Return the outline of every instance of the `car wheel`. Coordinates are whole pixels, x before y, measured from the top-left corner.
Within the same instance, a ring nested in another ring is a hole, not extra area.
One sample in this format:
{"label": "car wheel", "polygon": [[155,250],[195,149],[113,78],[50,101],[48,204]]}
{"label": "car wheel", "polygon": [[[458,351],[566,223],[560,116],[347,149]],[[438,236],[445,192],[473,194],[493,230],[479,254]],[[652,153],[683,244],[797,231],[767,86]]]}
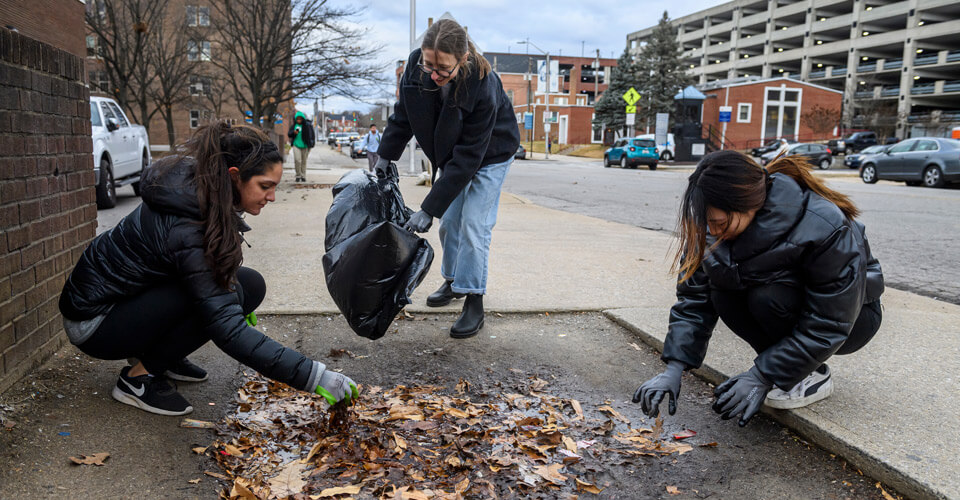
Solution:
{"label": "car wheel", "polygon": [[654,171],[657,169],[658,165],[657,163],[653,163],[648,166],[649,168],[649,170]]}
{"label": "car wheel", "polygon": [[622,155],[620,159],[620,166],[622,169],[626,169],[627,167],[627,162],[626,155]]}
{"label": "car wheel", "polygon": [[603,163],[605,168],[607,168],[611,167],[611,164],[608,156],[605,155],[603,158]]}
{"label": "car wheel", "polygon": [[832,163],[830,160],[824,159],[822,160],[821,160],[819,164],[819,168],[822,170],[826,170],[830,168]]}
{"label": "car wheel", "polygon": [[108,209],[116,206],[116,187],[110,162],[107,158],[102,158],[100,164],[100,182],[96,189],[96,199],[97,207],[103,209]]}
{"label": "car wheel", "polygon": [[923,184],[927,187],[939,188],[945,184],[942,173],[939,167],[935,166],[930,166],[924,171],[923,178]]}
{"label": "car wheel", "polygon": [[661,156],[662,161],[670,161],[674,158],[673,157],[670,151],[664,151]]}
{"label": "car wheel", "polygon": [[868,184],[872,184],[876,183],[878,179],[877,176],[875,166],[871,164],[867,164],[862,167],[860,174],[861,178],[864,182]]}

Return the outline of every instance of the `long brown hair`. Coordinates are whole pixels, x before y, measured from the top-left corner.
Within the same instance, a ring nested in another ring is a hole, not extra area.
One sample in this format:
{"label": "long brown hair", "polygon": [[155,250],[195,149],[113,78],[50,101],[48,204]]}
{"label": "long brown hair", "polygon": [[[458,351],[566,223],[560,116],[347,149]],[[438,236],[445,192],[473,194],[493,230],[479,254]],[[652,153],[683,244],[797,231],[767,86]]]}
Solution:
{"label": "long brown hair", "polygon": [[803,189],[812,191],[836,205],[849,220],[859,216],[859,210],[848,197],[827,187],[823,181],[811,173],[811,168],[807,161],[799,157],[780,156],[765,169],[744,154],[729,150],[710,153],[703,158],[690,176],[687,188],[683,196],[677,224],[678,244],[671,271],[679,274],[681,283],[690,278],[700,266],[708,249],[706,244],[707,228],[706,212],[708,207],[713,207],[730,214],[736,212],[742,213],[761,209],[766,199],[768,176],[779,172],[794,179]]}
{"label": "long brown hair", "polygon": [[465,54],[469,54],[466,61],[462,66],[461,72],[456,79],[456,90],[454,94],[458,94],[466,78],[476,75],[477,79],[484,79],[492,70],[491,66],[484,56],[479,54],[474,45],[470,40],[465,29],[455,21],[451,19],[441,19],[430,26],[424,35],[420,50],[428,49],[453,55],[459,62]]}
{"label": "long brown hair", "polygon": [[197,195],[204,226],[204,253],[206,261],[213,271],[217,283],[225,288],[229,287],[242,261],[241,236],[237,227],[235,213],[240,202],[240,194],[229,173],[228,168],[237,167],[242,182],[264,173],[268,165],[283,162],[277,147],[264,132],[256,128],[245,126],[232,126],[224,121],[218,121],[200,127],[178,151],[180,157],[192,157],[195,162],[195,180],[197,187]]}

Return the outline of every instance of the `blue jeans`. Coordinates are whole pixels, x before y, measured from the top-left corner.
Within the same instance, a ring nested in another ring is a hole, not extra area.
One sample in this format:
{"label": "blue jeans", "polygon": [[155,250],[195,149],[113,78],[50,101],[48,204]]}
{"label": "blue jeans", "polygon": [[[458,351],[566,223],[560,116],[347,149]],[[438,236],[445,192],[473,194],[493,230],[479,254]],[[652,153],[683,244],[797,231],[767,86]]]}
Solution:
{"label": "blue jeans", "polygon": [[489,250],[493,228],[496,222],[501,189],[513,158],[503,163],[484,166],[475,175],[468,184],[454,200],[441,218],[439,232],[443,253],[441,273],[445,280],[453,281],[452,290],[456,293],[484,294],[486,290]]}

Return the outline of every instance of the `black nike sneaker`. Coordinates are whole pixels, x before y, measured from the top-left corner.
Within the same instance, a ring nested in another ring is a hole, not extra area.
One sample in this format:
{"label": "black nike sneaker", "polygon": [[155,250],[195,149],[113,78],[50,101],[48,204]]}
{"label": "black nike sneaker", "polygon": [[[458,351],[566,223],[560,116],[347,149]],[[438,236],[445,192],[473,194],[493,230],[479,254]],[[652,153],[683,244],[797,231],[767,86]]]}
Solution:
{"label": "black nike sneaker", "polygon": [[175,386],[164,376],[143,375],[134,377],[127,376],[131,367],[127,366],[122,369],[118,380],[112,392],[113,398],[120,402],[139,408],[152,413],[171,416],[183,415],[193,412],[193,407],[177,391]]}
{"label": "black nike sneaker", "polygon": [[191,362],[185,357],[181,361],[167,369],[165,376],[173,380],[188,382],[201,382],[207,380],[208,375],[205,370]]}

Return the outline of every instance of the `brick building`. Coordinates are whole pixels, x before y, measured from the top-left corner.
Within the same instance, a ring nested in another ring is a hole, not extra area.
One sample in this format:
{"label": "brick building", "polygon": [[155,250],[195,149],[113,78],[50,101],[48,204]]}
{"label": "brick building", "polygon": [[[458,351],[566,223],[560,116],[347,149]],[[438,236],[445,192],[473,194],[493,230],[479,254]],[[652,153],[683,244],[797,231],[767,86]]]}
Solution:
{"label": "brick building", "polygon": [[[597,98],[606,90],[612,69],[616,66],[616,59],[560,56],[551,57],[551,61],[558,61],[559,74],[551,75],[551,79],[557,79],[559,92],[549,94],[552,122],[551,135],[557,144],[586,144],[603,142],[599,131],[595,132],[592,125],[594,105]],[[512,101],[523,141],[529,140],[528,131],[524,129],[523,115],[526,111],[534,113],[534,129],[532,133],[533,140],[545,140],[544,127],[547,94],[537,93],[536,84],[537,61],[542,60],[544,56],[487,52],[484,55],[501,78],[506,92]]]}
{"label": "brick building", "polygon": [[[222,71],[209,61],[218,56],[217,31],[212,25],[217,10],[210,6],[211,1],[197,0],[171,0],[167,3],[165,12],[167,17],[164,22],[168,29],[190,29],[199,36],[197,42],[192,42],[183,56],[199,62],[196,73],[188,76],[187,82],[189,97],[175,107],[173,113],[174,131],[177,143],[182,142],[190,136],[196,128],[213,119],[223,119],[235,124],[244,123],[249,117],[241,113],[228,82],[204,75],[218,75]],[[85,51],[88,81],[93,94],[110,97],[108,91],[110,83],[99,54],[97,37],[88,29],[86,34]],[[157,112],[147,125],[152,151],[162,153],[170,149],[166,120]],[[274,125],[275,139],[281,144],[285,141],[287,128],[296,111],[293,99],[281,104],[278,112],[280,116]],[[128,103],[120,103],[132,120],[137,114],[130,114]],[[86,2],[88,10],[96,7],[96,2]]]}
{"label": "brick building", "polygon": [[83,42],[83,4],[75,0],[38,0],[31,2],[0,2],[0,17],[17,31],[0,27],[0,393],[41,363],[66,342],[58,307],[58,298],[66,277],[83,250],[95,234],[96,214],[88,90],[84,82]]}
{"label": "brick building", "polygon": [[[773,139],[782,138],[801,141],[825,140],[834,137],[833,130],[817,136],[801,117],[816,105],[840,112],[844,92],[788,78],[774,78],[729,84],[701,85],[700,89],[707,98],[703,101],[702,116],[704,137],[725,138],[724,143],[727,148],[741,149],[752,148]],[[724,132],[719,116],[720,106],[731,106],[731,119]]]}

